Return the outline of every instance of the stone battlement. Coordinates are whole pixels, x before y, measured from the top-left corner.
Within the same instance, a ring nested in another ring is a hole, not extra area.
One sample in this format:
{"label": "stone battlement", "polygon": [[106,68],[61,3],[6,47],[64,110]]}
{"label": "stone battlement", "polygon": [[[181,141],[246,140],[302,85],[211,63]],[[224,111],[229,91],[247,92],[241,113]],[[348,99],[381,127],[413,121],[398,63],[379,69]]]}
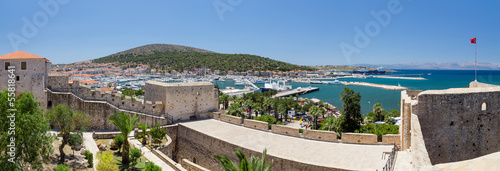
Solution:
{"label": "stone battlement", "polygon": [[47,88],[55,92],[70,92],[79,97],[85,100],[100,101],[104,101],[109,103],[115,106],[120,109],[128,110],[162,117],[166,116],[161,112],[164,111],[164,106],[162,101],[143,101],[142,99],[138,99],[132,100],[132,97],[126,95],[123,101],[121,95],[121,94],[110,92],[112,91],[106,91],[94,90],[89,87],[84,85],[80,85],[79,80],[74,80],[73,83],[68,83],[68,75],[49,75]]}

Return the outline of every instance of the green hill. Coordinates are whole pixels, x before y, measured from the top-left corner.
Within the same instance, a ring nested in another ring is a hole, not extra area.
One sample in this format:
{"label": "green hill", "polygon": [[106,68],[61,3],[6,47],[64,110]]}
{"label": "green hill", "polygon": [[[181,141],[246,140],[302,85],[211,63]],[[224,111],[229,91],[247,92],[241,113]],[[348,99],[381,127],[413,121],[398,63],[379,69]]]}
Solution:
{"label": "green hill", "polygon": [[300,66],[267,58],[254,55],[244,54],[226,54],[218,53],[196,48],[184,46],[164,44],[154,44],[138,47],[94,60],[95,63],[108,63],[117,62],[119,66],[134,66],[134,64],[145,64],[150,66],[150,68],[167,71],[175,70],[180,71],[189,70],[206,67],[215,70],[227,71],[230,70],[236,71],[259,70],[284,71],[299,70],[313,70],[313,68],[305,66]]}

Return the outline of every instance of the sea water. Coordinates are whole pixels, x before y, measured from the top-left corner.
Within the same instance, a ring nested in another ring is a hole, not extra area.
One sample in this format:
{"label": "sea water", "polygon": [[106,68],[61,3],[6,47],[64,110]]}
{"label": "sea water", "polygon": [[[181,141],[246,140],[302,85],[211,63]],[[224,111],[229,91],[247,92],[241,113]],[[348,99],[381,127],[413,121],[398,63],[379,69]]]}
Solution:
{"label": "sea water", "polygon": [[[469,83],[475,79],[475,75],[474,70],[395,70],[398,72],[391,72],[385,75],[390,76],[419,77],[425,78],[425,80],[393,79],[385,78],[373,78],[369,79],[351,78],[339,78],[340,81],[364,82],[388,85],[400,85],[406,87],[410,90],[436,90],[452,88],[464,88],[468,87]],[[342,102],[340,98],[340,95],[345,86],[357,92],[359,92],[361,96],[361,113],[365,115],[372,110],[372,106],[377,103],[381,103],[383,108],[388,111],[392,109],[400,110],[400,102],[401,90],[389,90],[381,88],[356,85],[336,85],[320,84],[298,83],[286,83],[292,85],[294,89],[298,87],[317,87],[321,88],[317,91],[298,96],[300,97],[307,98],[317,98],[325,102],[327,102],[335,106],[340,110],[342,109]],[[491,84],[500,85],[500,70],[479,70],[477,73],[477,79],[479,82]],[[228,86],[238,88],[243,88],[243,86],[234,86],[234,82],[230,80],[226,80],[226,82],[217,82],[220,88],[224,88]],[[257,84],[261,88],[263,84]]]}

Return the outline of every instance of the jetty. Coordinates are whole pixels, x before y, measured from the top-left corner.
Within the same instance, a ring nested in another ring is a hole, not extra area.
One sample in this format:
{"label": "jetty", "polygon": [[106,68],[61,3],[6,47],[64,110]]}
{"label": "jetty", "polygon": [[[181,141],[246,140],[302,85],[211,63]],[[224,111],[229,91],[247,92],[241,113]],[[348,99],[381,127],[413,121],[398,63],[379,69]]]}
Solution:
{"label": "jetty", "polygon": [[355,85],[368,86],[382,88],[392,90],[404,90],[408,88],[401,86],[386,85],[380,84],[369,83],[363,82],[345,82],[347,83],[342,82],[343,84],[348,85]]}
{"label": "jetty", "polygon": [[380,75],[376,75],[378,76],[374,76],[374,78],[381,78],[396,79],[400,79],[415,80],[426,80],[425,78],[421,77],[408,77],[394,76]]}
{"label": "jetty", "polygon": [[278,92],[278,93],[272,96],[272,98],[281,97],[285,97],[292,96],[298,94],[304,94],[315,91],[319,90],[319,88],[317,87],[305,87],[303,88],[299,88],[291,90]]}

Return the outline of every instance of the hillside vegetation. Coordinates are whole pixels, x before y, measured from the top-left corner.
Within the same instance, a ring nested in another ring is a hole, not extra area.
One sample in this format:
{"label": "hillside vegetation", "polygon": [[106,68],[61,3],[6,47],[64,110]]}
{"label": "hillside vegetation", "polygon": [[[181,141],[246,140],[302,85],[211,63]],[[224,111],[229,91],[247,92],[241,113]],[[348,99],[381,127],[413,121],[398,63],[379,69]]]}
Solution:
{"label": "hillside vegetation", "polygon": [[169,72],[172,70],[182,71],[205,67],[214,70],[226,71],[230,70],[237,71],[242,71],[253,70],[258,71],[263,70],[280,71],[303,70],[314,70],[310,67],[296,65],[267,58],[254,55],[244,54],[227,54],[217,53],[201,49],[191,47],[163,44],[155,44],[153,45],[147,45],[121,52],[94,60],[95,63],[108,63],[117,62],[121,66],[128,66],[132,64],[144,64],[148,65],[152,68]]}

